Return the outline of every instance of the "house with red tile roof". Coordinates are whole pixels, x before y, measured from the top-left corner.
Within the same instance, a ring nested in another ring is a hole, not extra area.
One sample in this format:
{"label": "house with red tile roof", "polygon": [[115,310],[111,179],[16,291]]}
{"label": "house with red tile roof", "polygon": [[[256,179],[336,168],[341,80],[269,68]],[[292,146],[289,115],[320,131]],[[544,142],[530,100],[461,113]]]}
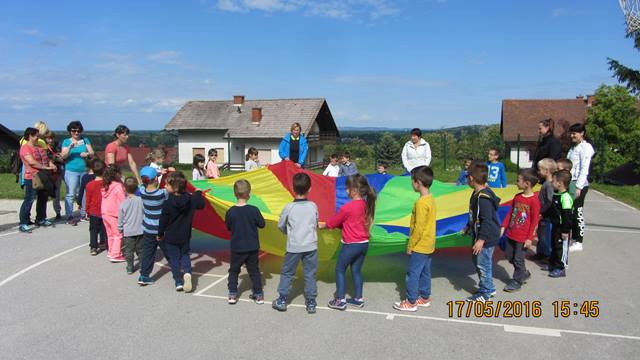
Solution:
{"label": "house with red tile roof", "polygon": [[565,151],[569,148],[570,141],[567,130],[573,123],[585,123],[588,109],[592,105],[595,98],[591,96],[584,97],[579,96],[573,99],[507,99],[502,101],[501,122],[501,134],[505,143],[506,153],[502,155],[513,163],[519,162],[520,167],[532,167],[532,159],[535,153],[537,143],[539,139],[538,127],[539,121],[551,118],[555,123],[554,135],[562,142]]}

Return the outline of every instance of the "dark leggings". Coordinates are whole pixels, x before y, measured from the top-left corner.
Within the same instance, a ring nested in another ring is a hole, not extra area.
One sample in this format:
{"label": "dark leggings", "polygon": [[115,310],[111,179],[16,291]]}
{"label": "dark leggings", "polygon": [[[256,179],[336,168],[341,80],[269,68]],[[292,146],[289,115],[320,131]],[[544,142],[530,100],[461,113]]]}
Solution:
{"label": "dark leggings", "polygon": [[589,189],[588,185],[582,189],[580,195],[574,200],[573,207],[573,217],[572,238],[577,242],[582,243],[584,235],[585,230],[585,226],[584,211],[583,212],[585,198]]}

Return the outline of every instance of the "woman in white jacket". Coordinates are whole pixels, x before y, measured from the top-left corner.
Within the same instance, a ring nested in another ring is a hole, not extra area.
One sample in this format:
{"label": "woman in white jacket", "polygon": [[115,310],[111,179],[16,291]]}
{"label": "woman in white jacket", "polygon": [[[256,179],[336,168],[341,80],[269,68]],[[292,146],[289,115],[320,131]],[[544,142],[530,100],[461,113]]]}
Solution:
{"label": "woman in white jacket", "polygon": [[572,237],[574,242],[569,249],[571,251],[582,251],[582,245],[585,228],[585,222],[583,208],[585,198],[589,188],[588,176],[590,163],[595,152],[591,144],[585,140],[586,129],[583,123],[575,123],[568,128],[573,145],[568,152],[567,157],[573,164],[571,169],[572,181],[575,181],[576,189],[576,197],[573,204],[573,222]]}
{"label": "woman in white jacket", "polygon": [[422,138],[421,129],[415,128],[411,130],[411,140],[404,145],[401,156],[404,167],[409,174],[413,168],[420,166],[429,166],[431,161],[431,150],[427,141]]}

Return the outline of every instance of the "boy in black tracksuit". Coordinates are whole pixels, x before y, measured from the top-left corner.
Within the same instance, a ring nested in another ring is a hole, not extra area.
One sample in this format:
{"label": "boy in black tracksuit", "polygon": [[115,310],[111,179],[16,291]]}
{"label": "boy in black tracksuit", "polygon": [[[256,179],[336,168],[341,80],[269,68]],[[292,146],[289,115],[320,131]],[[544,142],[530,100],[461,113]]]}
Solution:
{"label": "boy in black tracksuit", "polygon": [[[205,205],[204,199],[200,191],[196,191],[193,195],[186,193],[186,187],[187,181],[183,173],[178,171],[170,174],[167,179],[165,188],[170,195],[163,205],[161,216],[159,221],[158,236],[158,241],[164,241],[177,291],[183,291],[188,292],[192,291],[190,252],[190,242],[193,217],[197,209],[203,209]],[[182,275],[182,270],[184,270],[184,278]]]}
{"label": "boy in black tracksuit", "polygon": [[494,250],[500,236],[500,227],[497,216],[500,200],[487,185],[488,169],[486,164],[476,162],[469,167],[468,180],[468,185],[475,190],[470,198],[469,217],[469,221],[463,233],[471,233],[473,239],[472,258],[479,277],[479,290],[471,296],[466,300],[483,302],[488,301],[495,293],[495,288],[493,282],[492,259]]}
{"label": "boy in black tracksuit", "polygon": [[571,173],[567,170],[561,170],[553,173],[553,186],[556,191],[553,196],[553,205],[549,211],[549,217],[551,221],[553,230],[552,243],[552,249],[549,264],[549,276],[554,278],[566,276],[565,268],[568,266],[569,238],[573,221],[573,200],[568,191],[568,187],[571,180]]}

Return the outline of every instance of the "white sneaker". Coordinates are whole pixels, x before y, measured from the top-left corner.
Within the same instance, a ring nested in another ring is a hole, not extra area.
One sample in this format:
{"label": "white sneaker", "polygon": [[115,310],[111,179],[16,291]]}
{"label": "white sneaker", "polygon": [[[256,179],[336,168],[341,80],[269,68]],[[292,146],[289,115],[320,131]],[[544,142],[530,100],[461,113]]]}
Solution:
{"label": "white sneaker", "polygon": [[187,293],[192,291],[192,280],[191,273],[185,273],[183,277],[184,283],[183,287],[185,292],[187,292]]}
{"label": "white sneaker", "polygon": [[582,243],[578,242],[574,242],[574,243],[570,245],[569,249],[569,253],[570,252],[582,251],[583,249]]}

